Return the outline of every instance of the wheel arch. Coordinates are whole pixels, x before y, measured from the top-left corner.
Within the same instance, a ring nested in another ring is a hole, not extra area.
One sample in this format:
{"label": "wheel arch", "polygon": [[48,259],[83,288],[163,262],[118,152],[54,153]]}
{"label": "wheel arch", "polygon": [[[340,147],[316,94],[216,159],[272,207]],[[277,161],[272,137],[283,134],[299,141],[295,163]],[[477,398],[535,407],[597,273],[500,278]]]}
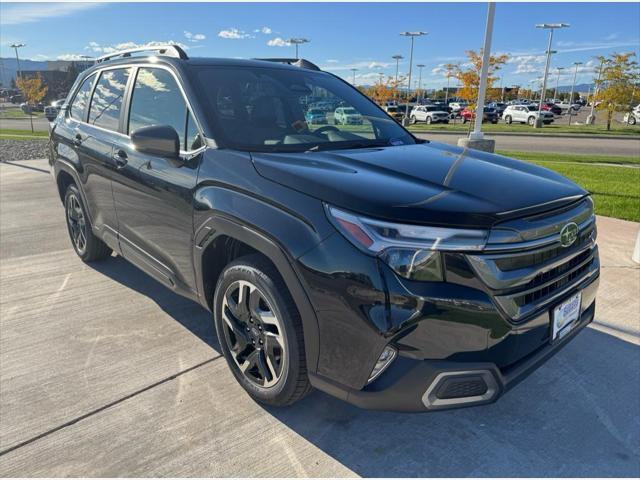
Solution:
{"label": "wheel arch", "polygon": [[316,372],[319,349],[319,331],[317,317],[303,286],[301,278],[294,269],[292,260],[279,243],[268,235],[238,221],[222,215],[212,215],[201,226],[196,234],[194,245],[194,262],[198,294],[201,305],[213,312],[213,293],[219,277],[225,266],[235,259],[248,254],[259,253],[275,267],[289,291],[302,319],[304,343],[307,367],[310,372]]}

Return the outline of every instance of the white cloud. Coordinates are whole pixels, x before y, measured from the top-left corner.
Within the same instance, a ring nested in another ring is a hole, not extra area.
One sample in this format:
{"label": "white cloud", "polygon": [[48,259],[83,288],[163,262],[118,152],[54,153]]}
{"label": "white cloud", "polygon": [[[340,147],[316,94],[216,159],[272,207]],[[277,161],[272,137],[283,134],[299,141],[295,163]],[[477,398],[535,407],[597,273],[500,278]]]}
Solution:
{"label": "white cloud", "polygon": [[1,25],[15,25],[34,22],[42,20],[49,20],[55,17],[64,16],[99,6],[99,4],[93,3],[17,3],[7,3],[3,2],[2,17],[0,20]]}
{"label": "white cloud", "polygon": [[269,27],[265,26],[261,28],[254,31],[257,33],[261,33],[267,35],[272,34],[273,32],[273,30]]}
{"label": "white cloud", "polygon": [[286,47],[292,45],[287,41],[285,40],[280,37],[275,37],[277,38],[270,39],[267,43],[268,46],[275,47]]}
{"label": "white cloud", "polygon": [[514,74],[528,74],[540,72],[546,59],[546,55],[515,55],[509,57],[505,63],[515,65]]}
{"label": "white cloud", "polygon": [[86,61],[91,59],[89,59],[83,58],[81,55],[77,54],[65,53],[67,54],[61,54],[56,56],[57,61],[58,60],[73,61]]}
{"label": "white cloud", "polygon": [[218,37],[226,39],[241,39],[252,38],[252,35],[236,28],[228,28],[230,29],[222,30],[218,33]]}
{"label": "white cloud", "polygon": [[206,35],[199,33],[193,33],[189,31],[184,31],[184,34],[185,38],[191,42],[197,42],[202,41],[206,39]]}
{"label": "white cloud", "polygon": [[636,39],[635,41],[611,41],[616,38],[610,35],[603,41],[586,41],[582,42],[570,41],[558,41],[557,44],[559,53],[567,53],[587,51],[602,50],[616,48],[633,47],[637,47],[640,40]]}

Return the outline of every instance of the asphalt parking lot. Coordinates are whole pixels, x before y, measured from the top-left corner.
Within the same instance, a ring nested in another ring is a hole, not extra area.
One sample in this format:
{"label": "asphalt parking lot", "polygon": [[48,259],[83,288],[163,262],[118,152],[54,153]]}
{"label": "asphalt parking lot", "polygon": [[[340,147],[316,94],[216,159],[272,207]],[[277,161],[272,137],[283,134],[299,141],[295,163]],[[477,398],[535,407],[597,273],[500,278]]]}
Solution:
{"label": "asphalt parking lot", "polygon": [[78,260],[67,238],[62,207],[45,161],[37,160],[0,164],[0,470],[3,476],[594,476],[640,476],[640,291],[640,267],[630,259],[639,224],[599,217],[602,272],[596,320],[560,353],[494,405],[428,414],[400,414],[359,410],[317,391],[288,409],[265,408],[251,401],[235,382],[220,354],[209,316],[199,305],[178,297],[117,256],[89,266]]}

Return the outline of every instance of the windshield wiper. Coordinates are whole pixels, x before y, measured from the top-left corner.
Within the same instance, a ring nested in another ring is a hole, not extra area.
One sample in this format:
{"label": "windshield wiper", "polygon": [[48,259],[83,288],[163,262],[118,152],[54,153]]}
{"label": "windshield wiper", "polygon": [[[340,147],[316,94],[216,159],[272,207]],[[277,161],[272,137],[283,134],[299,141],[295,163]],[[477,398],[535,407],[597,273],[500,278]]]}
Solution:
{"label": "windshield wiper", "polygon": [[389,140],[368,141],[364,140],[362,141],[336,142],[322,142],[314,145],[305,150],[305,152],[312,152],[328,150],[355,149],[364,148],[372,148],[390,146],[392,145]]}

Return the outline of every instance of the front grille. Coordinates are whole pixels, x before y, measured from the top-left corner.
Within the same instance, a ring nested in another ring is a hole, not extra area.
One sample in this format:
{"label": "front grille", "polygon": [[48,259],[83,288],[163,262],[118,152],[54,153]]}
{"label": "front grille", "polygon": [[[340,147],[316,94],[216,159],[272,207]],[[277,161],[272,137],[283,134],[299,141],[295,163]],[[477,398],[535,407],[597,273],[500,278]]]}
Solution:
{"label": "front grille", "polygon": [[[576,279],[581,277],[590,268],[590,262],[584,260],[590,260],[593,252],[589,250],[572,259],[568,262],[550,271],[537,275],[532,282],[533,286],[543,284],[543,286],[523,295],[514,297],[514,302],[520,307],[545,299],[570,284]],[[567,275],[560,276],[565,272],[575,267],[576,265],[580,265]],[[550,283],[545,283],[550,279],[555,277],[560,277],[559,279]]]}
{"label": "front grille", "polygon": [[[513,322],[517,322],[550,306],[555,301],[559,300],[578,284],[597,274],[599,267],[598,250],[595,242],[596,236],[595,218],[593,214],[592,203],[583,201],[579,205],[545,217],[538,216],[531,220],[525,219],[514,221],[506,227],[500,226],[494,238],[505,239],[505,235],[516,235],[526,238],[525,241],[509,243],[502,241],[487,254],[467,255],[467,259],[480,280],[484,283],[496,302]],[[559,232],[562,226],[571,221],[579,225],[578,237],[572,246],[566,248],[560,245]],[[524,233],[513,233],[520,231],[514,227],[530,227]],[[546,233],[544,237],[535,237],[535,231]]]}
{"label": "front grille", "polygon": [[592,224],[582,230],[573,246],[566,248],[561,246],[557,246],[520,255],[497,259],[496,264],[501,271],[510,271],[529,267],[541,264],[547,261],[565,254],[569,252],[580,250],[595,236],[595,230]]}

